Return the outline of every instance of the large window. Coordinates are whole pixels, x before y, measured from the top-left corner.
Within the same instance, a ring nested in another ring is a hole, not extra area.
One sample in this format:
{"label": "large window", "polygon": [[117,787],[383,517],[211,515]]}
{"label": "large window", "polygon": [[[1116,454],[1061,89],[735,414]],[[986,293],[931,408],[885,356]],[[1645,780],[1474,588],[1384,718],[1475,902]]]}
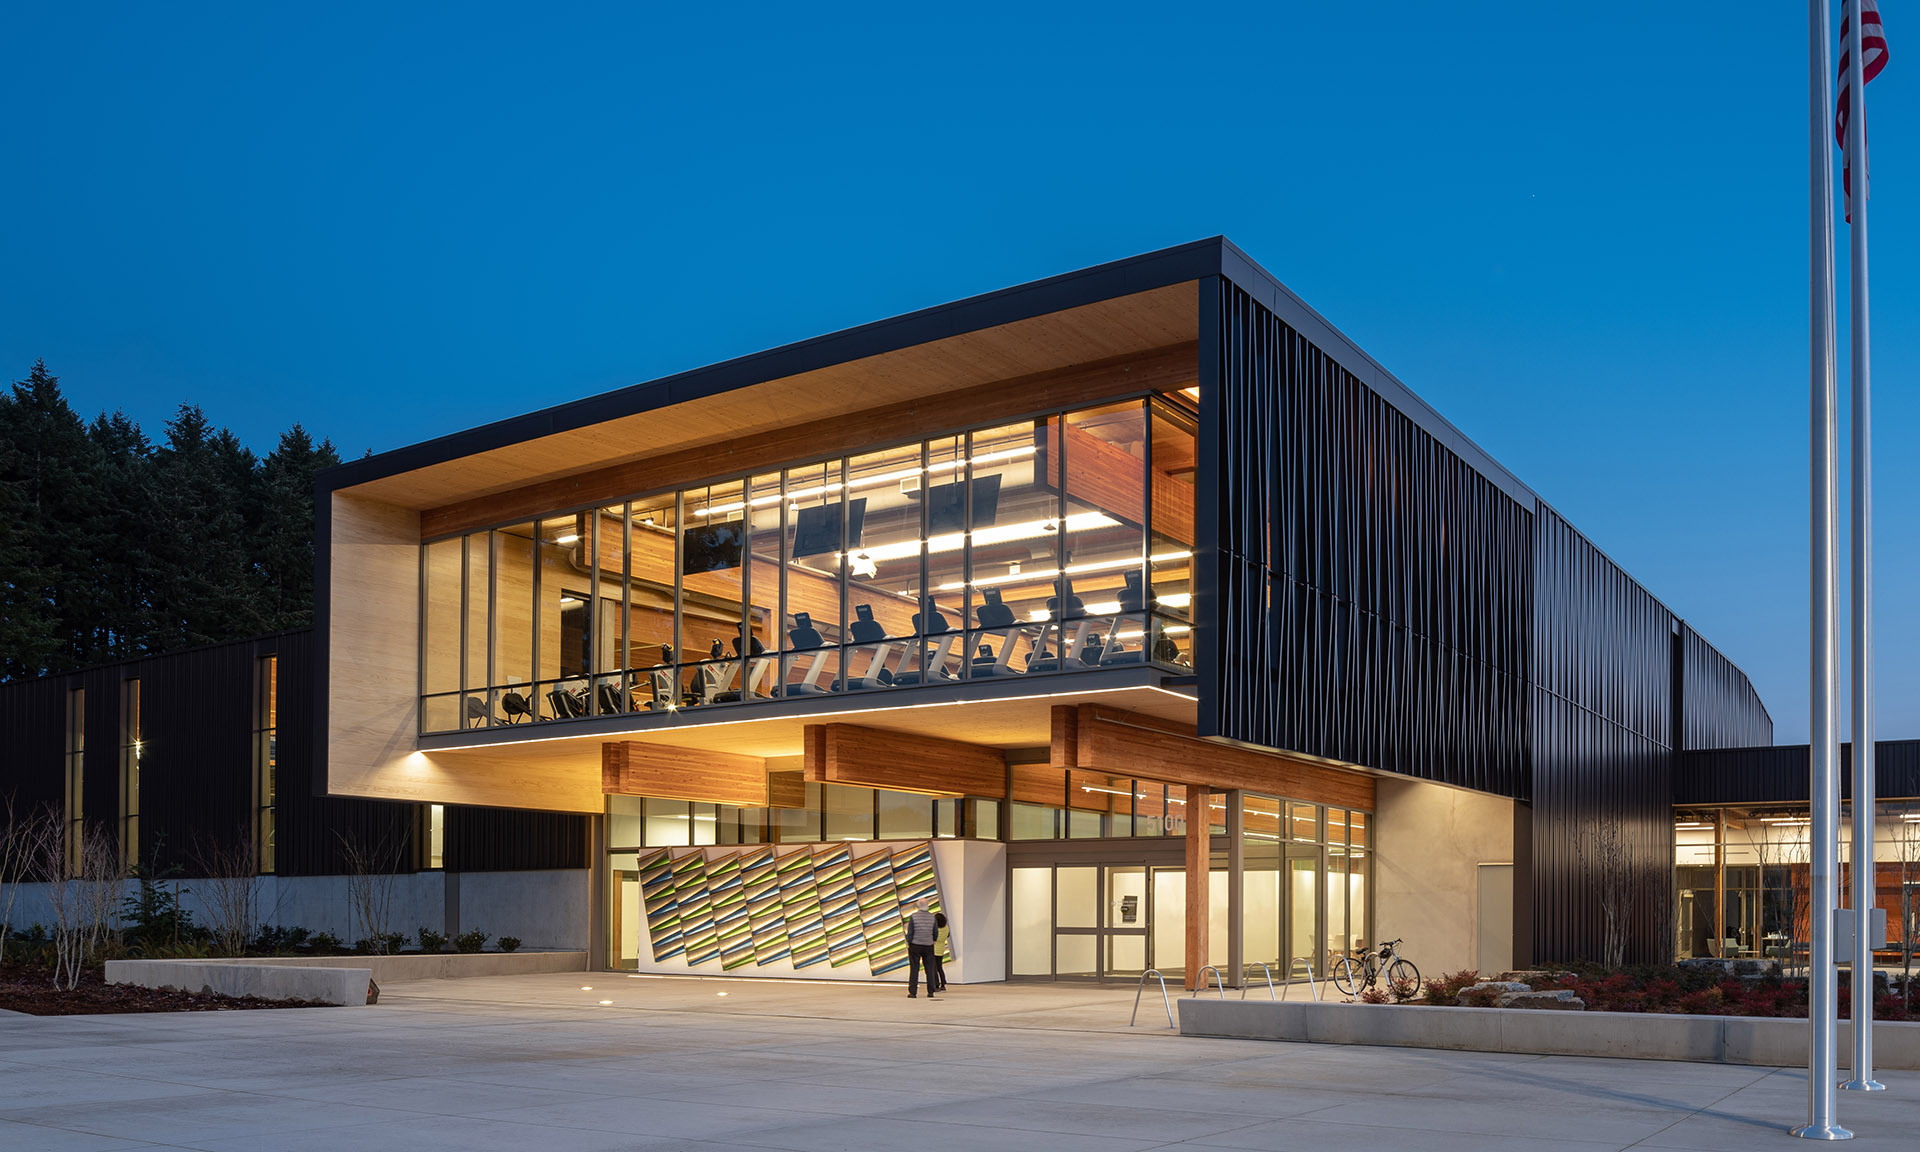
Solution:
{"label": "large window", "polygon": [[1043,675],[1148,664],[1189,665],[1189,574],[1193,541],[1193,424],[1185,408],[1155,397],[1057,413],[538,518],[423,545],[422,731],[436,732],[640,711],[706,708],[794,696],[883,691],[973,679]]}
{"label": "large window", "polygon": [[255,810],[254,844],[258,870],[262,873],[275,872],[275,813],[277,782],[277,656],[267,656],[257,662],[254,730]]}
{"label": "large window", "polygon": [[740,807],[723,804],[615,795],[608,797],[609,843],[614,853],[637,848],[953,838],[999,838],[999,802],[991,798],[941,797],[854,786],[801,782],[798,772],[776,774],[770,793],[782,803],[767,807]]}
{"label": "large window", "polygon": [[84,829],[85,689],[73,689],[68,692],[67,703],[64,776],[67,869],[71,875],[80,875]]}
{"label": "large window", "polygon": [[127,679],[122,684],[122,740],[120,752],[120,832],[121,859],[129,867],[138,862],[140,851],[140,777],[144,746],[141,704],[141,682],[137,679]]}

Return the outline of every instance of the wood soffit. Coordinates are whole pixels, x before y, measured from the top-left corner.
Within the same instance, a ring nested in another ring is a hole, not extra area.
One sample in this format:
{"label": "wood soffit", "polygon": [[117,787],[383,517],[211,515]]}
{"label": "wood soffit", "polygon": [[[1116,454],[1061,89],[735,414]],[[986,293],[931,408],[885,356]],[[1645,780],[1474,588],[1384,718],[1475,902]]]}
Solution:
{"label": "wood soffit", "polygon": [[825,457],[856,453],[877,446],[1060,406],[1088,403],[1131,392],[1166,391],[1194,383],[1197,370],[1197,345],[1185,344],[1107,361],[986,384],[624,462],[429,509],[422,514],[422,539],[430,539],[579,506]]}
{"label": "wood soffit", "polygon": [[[950,337],[510,445],[340,490],[415,510],[431,510],[615,467],[642,457],[738,443],[799,425],[844,421],[854,411],[897,405],[913,408],[943,394],[1016,381],[1031,391],[1033,378],[1184,347],[1191,350],[1198,340],[1197,296],[1193,283],[1186,282]],[[830,454],[839,448],[804,448],[798,456]],[[575,504],[603,498],[597,492],[573,500]],[[870,435],[852,448],[878,441]],[[531,510],[549,511],[565,503]]]}

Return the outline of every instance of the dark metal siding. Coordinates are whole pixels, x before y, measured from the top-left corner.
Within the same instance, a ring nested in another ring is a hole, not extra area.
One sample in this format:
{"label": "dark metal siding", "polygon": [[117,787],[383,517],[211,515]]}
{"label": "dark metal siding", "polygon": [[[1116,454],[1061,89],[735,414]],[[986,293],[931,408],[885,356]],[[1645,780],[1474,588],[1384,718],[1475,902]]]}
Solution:
{"label": "dark metal siding", "polygon": [[419,865],[417,839],[423,805],[324,796],[315,769],[315,632],[307,630],[279,637],[279,725],[276,810],[276,872],[290,876],[337,875],[347,871],[342,840],[353,841],[369,851],[385,850],[400,862],[400,871],[410,871]]}
{"label": "dark metal siding", "polygon": [[22,815],[50,808],[57,812],[64,812],[64,769],[67,684],[65,678],[13,682],[0,686],[0,800],[10,799],[16,813]]}
{"label": "dark metal siding", "polygon": [[588,867],[588,817],[574,814],[453,806],[445,812],[443,864],[450,871],[526,870],[580,868]]}
{"label": "dark metal siding", "polygon": [[1684,650],[1682,749],[1697,749],[1770,746],[1773,740],[1773,721],[1745,673],[1703,639],[1690,626],[1680,624]]}
{"label": "dark metal siding", "polygon": [[[1806,804],[1810,801],[1808,745],[1716,748],[1682,752],[1674,776],[1673,803],[1678,806]],[[1881,800],[1908,800],[1920,798],[1920,740],[1876,741],[1875,746],[1875,795]],[[1851,744],[1842,745],[1842,795],[1852,796]]]}
{"label": "dark metal siding", "polygon": [[1535,515],[1535,562],[1532,851],[1535,961],[1600,959],[1604,935],[1598,834],[1605,821],[1617,820],[1622,845],[1632,858],[1628,961],[1649,962],[1661,956],[1670,921],[1672,840],[1670,804],[1673,726],[1674,620],[1669,611],[1549,507],[1541,503]]}
{"label": "dark metal siding", "polygon": [[1209,435],[1216,436],[1208,502],[1217,508],[1217,598],[1200,619],[1212,642],[1203,646],[1201,733],[1310,754],[1523,799],[1527,796],[1527,669],[1532,552],[1530,512],[1236,285],[1219,281],[1217,379],[1203,377],[1202,403],[1215,396]]}
{"label": "dark metal siding", "polygon": [[[422,804],[324,796],[315,769],[316,633],[305,630],[0,686],[0,797],[12,792],[19,807],[63,806],[66,692],[86,688],[85,808],[90,821],[117,829],[125,681],[140,680],[142,705],[141,862],[188,877],[197,874],[203,849],[231,844],[252,830],[256,675],[261,657],[278,655],[276,873],[289,876],[338,875],[347,870],[342,841],[389,849],[403,872],[420,867]],[[541,812],[452,808],[447,815],[446,865],[466,871],[585,867],[588,818]]]}

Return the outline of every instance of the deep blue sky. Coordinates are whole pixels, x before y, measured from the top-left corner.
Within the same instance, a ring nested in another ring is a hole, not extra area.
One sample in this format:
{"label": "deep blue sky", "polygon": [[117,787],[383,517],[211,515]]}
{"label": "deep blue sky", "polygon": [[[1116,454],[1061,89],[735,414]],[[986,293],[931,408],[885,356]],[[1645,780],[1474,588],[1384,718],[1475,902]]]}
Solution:
{"label": "deep blue sky", "polygon": [[[43,356],[84,413],[122,407],[150,430],[189,400],[263,451],[295,419],[355,456],[904,311],[1220,232],[1236,241],[1549,500],[1752,675],[1786,743],[1806,734],[1806,19],[1801,5],[1382,3],[1134,7],[674,6],[367,7],[12,5],[0,17],[0,373],[15,379]],[[1871,89],[1878,455],[1880,735],[1920,736],[1915,648],[1920,406],[1913,397],[1920,248],[1920,17],[1888,4],[1892,64]]]}

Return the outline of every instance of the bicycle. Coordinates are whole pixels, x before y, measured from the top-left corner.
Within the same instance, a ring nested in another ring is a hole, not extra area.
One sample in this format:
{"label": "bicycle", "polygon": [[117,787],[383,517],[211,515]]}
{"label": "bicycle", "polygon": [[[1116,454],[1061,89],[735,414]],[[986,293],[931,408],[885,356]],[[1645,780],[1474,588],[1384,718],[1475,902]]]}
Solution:
{"label": "bicycle", "polygon": [[1364,949],[1357,951],[1360,959],[1357,963],[1353,955],[1342,956],[1334,965],[1331,977],[1334,984],[1344,995],[1353,996],[1373,987],[1378,977],[1384,974],[1389,988],[1403,983],[1416,990],[1420,987],[1420,977],[1417,967],[1410,961],[1398,955],[1396,949],[1404,940],[1396,939],[1378,946],[1378,950]]}

